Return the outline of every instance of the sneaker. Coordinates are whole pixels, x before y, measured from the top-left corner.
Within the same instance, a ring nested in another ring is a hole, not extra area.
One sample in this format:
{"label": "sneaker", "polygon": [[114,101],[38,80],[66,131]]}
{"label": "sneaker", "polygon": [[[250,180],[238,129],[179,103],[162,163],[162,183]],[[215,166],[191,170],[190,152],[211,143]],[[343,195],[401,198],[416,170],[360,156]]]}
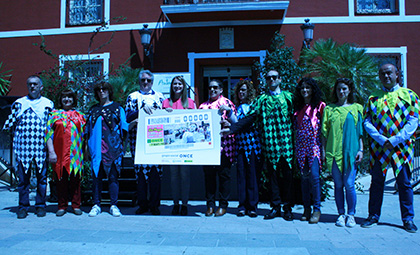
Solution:
{"label": "sneaker", "polygon": [[347,218],[346,227],[352,228],[353,227],[356,225],[355,219],[353,215],[348,215]]}
{"label": "sneaker", "polygon": [[344,227],[345,226],[345,222],[346,218],[344,214],[343,214],[339,215],[339,216],[336,221],[336,224],[335,225],[340,227]]}
{"label": "sneaker", "polygon": [[311,217],[311,209],[310,207],[306,207],[305,206],[304,211],[300,219],[300,221],[308,221]]}
{"label": "sneaker", "polygon": [[374,218],[373,216],[369,216],[361,225],[362,228],[368,228],[372,227],[378,223],[378,219]]}
{"label": "sneaker", "polygon": [[316,224],[318,223],[320,219],[321,213],[320,211],[314,211],[314,213],[312,215],[309,220],[309,224]]}
{"label": "sneaker", "polygon": [[120,217],[121,215],[121,213],[119,209],[116,205],[112,205],[110,209],[110,214],[115,217]]}
{"label": "sneaker", "polygon": [[101,209],[98,205],[94,205],[89,213],[89,217],[94,217],[100,214],[101,213]]}
{"label": "sneaker", "polygon": [[404,221],[404,228],[407,232],[412,233],[416,233],[418,229],[417,228],[413,221]]}
{"label": "sneaker", "polygon": [[41,207],[37,207],[39,208],[36,208],[36,213],[37,217],[44,217],[46,216],[46,212],[45,208]]}
{"label": "sneaker", "polygon": [[22,208],[17,212],[17,217],[18,219],[22,219],[26,218],[28,214],[27,212],[28,211]]}

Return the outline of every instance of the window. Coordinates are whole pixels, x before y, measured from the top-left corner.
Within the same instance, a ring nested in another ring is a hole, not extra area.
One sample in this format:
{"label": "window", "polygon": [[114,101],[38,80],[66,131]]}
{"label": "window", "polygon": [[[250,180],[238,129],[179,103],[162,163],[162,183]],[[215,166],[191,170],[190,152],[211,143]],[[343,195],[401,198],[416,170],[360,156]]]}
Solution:
{"label": "window", "polygon": [[388,14],[396,13],[396,3],[395,5],[396,0],[356,0],[357,2],[357,14],[385,14],[390,13]]}
{"label": "window", "polygon": [[80,25],[99,24],[103,22],[103,15],[104,9],[103,4],[103,0],[69,0],[69,25]]}

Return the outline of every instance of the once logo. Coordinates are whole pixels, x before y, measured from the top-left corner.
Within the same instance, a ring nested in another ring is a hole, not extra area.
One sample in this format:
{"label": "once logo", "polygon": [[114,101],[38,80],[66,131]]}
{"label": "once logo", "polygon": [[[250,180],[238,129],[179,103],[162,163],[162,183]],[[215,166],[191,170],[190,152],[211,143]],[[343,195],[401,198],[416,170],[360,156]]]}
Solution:
{"label": "once logo", "polygon": [[180,154],[179,157],[182,158],[193,158],[193,155],[191,154]]}

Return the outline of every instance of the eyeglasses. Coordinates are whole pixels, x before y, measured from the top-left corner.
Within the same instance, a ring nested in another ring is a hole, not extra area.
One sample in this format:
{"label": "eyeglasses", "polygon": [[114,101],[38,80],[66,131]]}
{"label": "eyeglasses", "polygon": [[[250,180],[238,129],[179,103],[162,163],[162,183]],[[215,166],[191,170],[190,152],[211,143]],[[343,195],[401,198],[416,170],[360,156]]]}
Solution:
{"label": "eyeglasses", "polygon": [[271,80],[271,79],[275,80],[278,79],[279,76],[277,75],[273,75],[271,76],[266,76],[266,80]]}
{"label": "eyeglasses", "polygon": [[145,78],[141,78],[140,81],[144,83],[148,83],[154,81],[151,79]]}

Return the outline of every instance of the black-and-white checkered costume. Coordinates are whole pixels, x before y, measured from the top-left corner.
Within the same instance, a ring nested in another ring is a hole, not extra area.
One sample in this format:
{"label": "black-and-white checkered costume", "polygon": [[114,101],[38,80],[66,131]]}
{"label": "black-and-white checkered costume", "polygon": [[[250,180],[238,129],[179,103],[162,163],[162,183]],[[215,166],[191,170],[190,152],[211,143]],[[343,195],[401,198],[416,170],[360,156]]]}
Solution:
{"label": "black-and-white checkered costume", "polygon": [[42,169],[46,159],[46,144],[44,138],[48,116],[54,107],[53,102],[43,96],[37,99],[31,99],[27,96],[25,96],[16,100],[13,104],[11,113],[3,128],[13,131],[13,144],[14,150],[17,160],[17,164],[21,162],[26,172],[27,172],[33,159],[38,169]]}
{"label": "black-and-white checkered costume", "polygon": [[[128,96],[126,106],[127,121],[128,123],[133,120],[138,118],[139,112],[145,105],[149,105],[154,110],[158,109],[162,109],[162,103],[165,99],[162,93],[151,90],[148,94],[144,94],[138,91],[132,93]],[[146,180],[147,180],[152,167],[156,167],[156,169],[161,176],[162,174],[162,165],[151,165],[143,164],[141,165],[135,165],[136,172],[141,171],[143,172]],[[131,152],[134,159],[136,145],[137,125],[129,131],[130,147]]]}

